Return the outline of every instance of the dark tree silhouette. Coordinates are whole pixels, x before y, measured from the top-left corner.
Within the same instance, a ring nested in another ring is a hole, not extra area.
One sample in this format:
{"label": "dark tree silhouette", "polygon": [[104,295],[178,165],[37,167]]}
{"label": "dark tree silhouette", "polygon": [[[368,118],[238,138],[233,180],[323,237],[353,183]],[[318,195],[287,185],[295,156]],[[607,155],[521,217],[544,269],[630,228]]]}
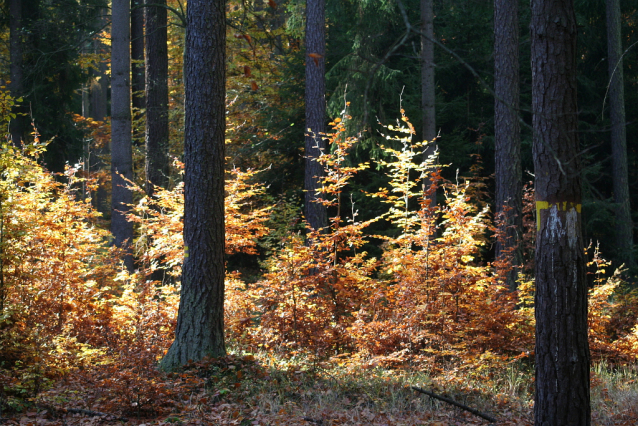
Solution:
{"label": "dark tree silhouette", "polygon": [[326,130],[325,67],[325,0],[306,0],[306,33],[305,37],[306,51],[305,82],[306,86],[305,97],[305,116],[306,120],[305,155],[305,213],[306,219],[313,229],[318,229],[327,225],[327,214],[326,209],[322,204],[315,202],[317,198],[316,190],[320,187],[320,179],[323,175],[323,170],[321,166],[315,159],[321,155],[321,150],[327,149],[325,138],[321,136]]}
{"label": "dark tree silhouette", "polygon": [[619,0],[607,0],[606,5],[608,52],[608,66],[610,82],[608,99],[610,108],[613,181],[614,201],[616,205],[616,219],[615,223],[617,259],[629,266],[634,266],[633,245],[633,224],[631,216],[628,180],[627,150],[626,135],[623,67],[621,33],[621,13]]}
{"label": "dark tree silhouette", "polygon": [[[114,237],[114,244],[119,247],[130,245],[133,235],[133,224],[125,218],[132,202],[132,194],[125,179],[132,180],[131,114],[130,73],[130,0],[112,0],[111,56],[111,159],[111,178],[112,186],[111,209],[111,231]],[[125,265],[129,271],[133,271],[133,260],[130,248],[126,247]]]}
{"label": "dark tree silhouette", "polygon": [[[10,75],[11,81],[9,87],[12,96],[17,99],[23,95],[23,52],[21,39],[22,17],[22,4],[21,0],[9,0],[9,26],[10,32],[9,39],[10,61]],[[18,146],[20,145],[24,129],[22,116],[18,116],[10,121],[10,135],[13,145]],[[18,105],[13,112],[22,112]]]}
{"label": "dark tree silhouette", "polygon": [[160,6],[147,6],[145,11],[146,25],[146,125],[145,137],[146,155],[145,171],[146,175],[146,191],[149,196],[153,194],[153,186],[159,186],[165,188],[168,184],[169,169],[168,152],[169,127],[168,118],[168,60],[167,37],[167,9],[160,5],[166,5],[166,0],[158,0],[152,3]]}
{"label": "dark tree silhouette", "polygon": [[[495,152],[496,212],[501,218],[500,228],[503,238],[498,240],[496,246],[496,257],[511,256],[514,265],[520,265],[522,261],[519,245],[522,234],[522,180],[520,138],[520,127],[518,119],[519,97],[519,45],[518,2],[509,0],[494,0],[494,27],[495,39],[494,46],[495,68],[494,74],[495,108]],[[508,287],[515,289],[517,269],[513,268],[507,277]]]}
{"label": "dark tree silhouette", "polygon": [[[437,135],[436,128],[435,85],[434,43],[434,35],[433,20],[434,16],[432,0],[421,0],[420,4],[421,12],[421,87],[422,91],[421,102],[421,106],[423,117],[423,140],[430,142],[424,152],[425,159],[435,153],[437,149],[436,142],[433,142]],[[424,180],[424,188],[430,187],[430,180]],[[432,205],[436,203],[436,195],[434,193],[430,202]]]}
{"label": "dark tree silhouette", "polygon": [[145,0],[131,0],[131,57],[132,61],[131,68],[131,77],[132,107],[138,109],[145,109],[145,85],[144,44],[144,9],[142,6]]}

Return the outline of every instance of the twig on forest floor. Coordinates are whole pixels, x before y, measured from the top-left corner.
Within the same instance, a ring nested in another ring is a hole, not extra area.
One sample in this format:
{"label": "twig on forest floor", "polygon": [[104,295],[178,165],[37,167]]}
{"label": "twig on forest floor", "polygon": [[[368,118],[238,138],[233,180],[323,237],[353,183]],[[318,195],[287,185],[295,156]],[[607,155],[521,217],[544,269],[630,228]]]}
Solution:
{"label": "twig on forest floor", "polygon": [[76,408],[56,408],[51,406],[40,404],[35,404],[38,408],[58,413],[62,413],[81,414],[93,417],[98,417],[98,416],[111,418],[117,421],[127,422],[129,420],[123,417],[119,417],[113,414],[96,411]]}
{"label": "twig on forest floor", "polygon": [[498,421],[492,417],[477,410],[460,403],[453,400],[415,386],[411,386],[412,389],[429,396],[460,408],[467,411],[488,421],[492,423],[496,423]]}
{"label": "twig on forest floor", "polygon": [[82,414],[94,417],[102,416],[107,417],[113,418],[114,420],[126,422],[129,420],[123,417],[119,417],[113,414],[95,411],[83,409],[69,408],[64,410],[69,413],[78,414]]}
{"label": "twig on forest floor", "polygon": [[317,424],[318,425],[324,425],[324,423],[322,419],[315,419],[308,417],[303,417],[303,420],[313,423]]}

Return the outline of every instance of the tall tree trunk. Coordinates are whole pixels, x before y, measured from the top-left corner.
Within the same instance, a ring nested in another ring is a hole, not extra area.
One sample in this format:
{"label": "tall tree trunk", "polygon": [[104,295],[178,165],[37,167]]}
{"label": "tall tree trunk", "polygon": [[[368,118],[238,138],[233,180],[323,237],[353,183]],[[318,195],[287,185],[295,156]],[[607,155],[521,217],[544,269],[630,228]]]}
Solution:
{"label": "tall tree trunk", "polygon": [[534,143],[533,149],[537,214],[535,315],[536,319],[536,366],[535,425],[563,426],[568,425],[588,426],[591,422],[589,380],[590,357],[588,344],[587,305],[587,287],[583,241],[581,227],[581,173],[577,127],[576,37],[577,31],[573,0],[532,0],[531,41],[533,84],[532,82]]}
{"label": "tall tree trunk", "polygon": [[522,234],[522,179],[520,141],[520,127],[518,119],[519,101],[519,41],[518,0],[494,0],[494,21],[495,43],[494,47],[495,67],[494,88],[496,97],[495,102],[495,153],[496,215],[502,220],[499,224],[502,237],[496,243],[496,258],[502,260],[511,259],[515,267],[508,274],[506,278],[508,286],[513,290],[516,286],[517,267],[522,261],[522,254],[519,245]]}
{"label": "tall tree trunk", "polygon": [[[89,102],[89,116],[97,121],[102,121],[108,116],[108,86],[109,86],[106,63],[100,62],[97,70],[92,71],[93,75],[90,85]],[[99,53],[104,51],[108,48],[98,40],[94,40],[94,52]]]}
{"label": "tall tree trunk", "polygon": [[[167,37],[167,8],[150,6],[145,9],[146,32],[146,111],[145,146],[146,150],[145,167],[146,192],[148,196],[152,198],[156,186],[167,188],[169,181],[169,160],[168,156],[169,144],[168,99],[168,60]],[[165,273],[164,269],[157,269],[149,276],[151,280],[164,281]],[[155,4],[166,6],[166,0],[158,0]]]}
{"label": "tall tree trunk", "polygon": [[316,190],[321,187],[320,179],[324,176],[323,168],[316,160],[326,148],[326,141],[323,135],[326,131],[325,62],[325,0],[306,0],[306,28],[305,41],[306,49],[305,82],[306,86],[305,95],[305,117],[306,121],[305,154],[305,212],[306,220],[314,230],[327,226],[327,215],[326,208],[321,204],[316,202],[317,196]]}
{"label": "tall tree trunk", "polygon": [[[435,102],[435,75],[434,52],[434,45],[433,41],[434,37],[433,20],[434,16],[432,0],[421,0],[421,48],[421,87],[422,91],[421,104],[423,116],[423,140],[429,142],[424,152],[424,160],[437,152],[437,143],[434,141],[437,135],[436,129]],[[436,204],[436,194],[433,194],[429,204],[433,206]],[[426,179],[423,184],[425,189],[429,188],[431,184],[430,180]]]}
{"label": "tall tree trunk", "polygon": [[[146,20],[146,101],[147,105],[145,141],[146,149],[146,161],[145,165],[146,177],[146,192],[150,197],[153,193],[153,186],[167,187],[168,183],[169,168],[168,153],[169,125],[168,120],[168,62],[167,39],[167,8],[150,6],[145,10]],[[166,5],[166,0],[157,0],[154,4]]]}
{"label": "tall tree trunk", "polygon": [[620,0],[607,0],[606,4],[608,51],[608,65],[610,80],[609,94],[610,110],[614,200],[616,204],[616,237],[617,259],[627,266],[634,266],[633,247],[633,225],[631,215],[628,179],[624,92],[623,62],[622,55]]}
{"label": "tall tree trunk", "polygon": [[[104,121],[108,114],[108,89],[109,85],[106,62],[101,61],[98,65],[98,69],[92,71],[93,77],[90,84],[89,103],[89,116],[97,121]],[[94,208],[108,218],[110,215],[110,207],[108,204],[108,192],[103,184],[99,184],[92,198]],[[108,146],[99,147],[90,152],[89,157],[89,167],[92,172],[96,173],[105,168],[105,164],[103,157],[107,155],[109,150]],[[94,53],[104,53],[108,51],[108,47],[102,43],[98,38],[93,41]],[[100,13],[102,17],[100,20],[103,26],[106,22],[107,9],[101,9]]]}
{"label": "tall tree trunk", "polygon": [[[144,38],[144,8],[140,6],[144,5],[144,0],[131,0],[131,57],[132,61],[131,70],[132,107],[138,111],[145,108],[145,85]],[[142,134],[135,136],[141,138]]]}
{"label": "tall tree trunk", "polygon": [[171,370],[192,360],[197,361],[206,356],[225,356],[223,316],[225,266],[224,262],[225,242],[224,198],[225,124],[225,45],[226,37],[225,0],[189,0],[187,14],[186,52],[184,69],[185,81],[185,192],[184,235],[185,253],[182,278],[181,296],[175,340],[161,363],[162,369]]}
{"label": "tall tree trunk", "polygon": [[125,179],[132,180],[131,114],[130,91],[130,0],[113,0],[112,4],[111,59],[112,74],[111,83],[111,164],[112,197],[111,208],[111,231],[114,236],[115,246],[126,248],[125,265],[129,271],[133,271],[133,260],[130,248],[133,235],[133,224],[125,219],[132,202],[132,192],[126,187],[130,184]]}
{"label": "tall tree trunk", "polygon": [[[10,34],[9,38],[10,50],[10,75],[11,81],[9,87],[12,96],[16,99],[23,95],[23,66],[21,33],[22,21],[22,5],[21,0],[10,0],[9,4],[10,24]],[[10,122],[10,133],[13,146],[20,146],[24,129],[22,116],[19,115]],[[13,110],[16,114],[22,112],[21,108],[17,107]]]}

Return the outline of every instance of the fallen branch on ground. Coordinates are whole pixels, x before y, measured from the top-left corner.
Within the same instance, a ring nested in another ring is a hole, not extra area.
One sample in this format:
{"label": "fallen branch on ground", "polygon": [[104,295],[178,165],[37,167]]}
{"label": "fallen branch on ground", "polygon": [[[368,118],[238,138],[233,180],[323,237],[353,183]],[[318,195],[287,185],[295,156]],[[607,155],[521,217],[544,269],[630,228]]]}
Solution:
{"label": "fallen branch on ground", "polygon": [[97,416],[105,417],[109,417],[117,421],[127,422],[129,420],[123,417],[119,417],[113,414],[96,411],[83,409],[73,408],[56,408],[51,406],[40,404],[36,404],[37,407],[41,409],[58,413],[62,413],[81,414],[93,417],[99,417]]}
{"label": "fallen branch on ground", "polygon": [[475,409],[472,408],[448,398],[444,397],[420,388],[415,386],[411,386],[412,389],[436,399],[438,399],[449,404],[456,406],[471,413],[484,419],[492,423],[496,423],[496,419]]}

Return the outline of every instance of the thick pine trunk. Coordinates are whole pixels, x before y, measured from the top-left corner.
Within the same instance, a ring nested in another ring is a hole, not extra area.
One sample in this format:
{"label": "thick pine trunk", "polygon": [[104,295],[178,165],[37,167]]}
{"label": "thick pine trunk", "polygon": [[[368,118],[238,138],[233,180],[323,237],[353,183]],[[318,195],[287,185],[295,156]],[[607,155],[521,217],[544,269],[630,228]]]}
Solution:
{"label": "thick pine trunk", "polygon": [[306,219],[314,230],[327,226],[327,212],[324,206],[316,202],[317,196],[316,190],[321,187],[320,180],[324,173],[323,169],[316,159],[321,155],[321,151],[326,149],[326,139],[322,136],[326,131],[325,68],[325,0],[306,0],[306,32],[305,39],[306,49],[305,82],[306,86],[305,97],[305,117],[306,121],[305,154],[305,213]]}
{"label": "thick pine trunk", "polygon": [[573,0],[533,0],[531,25],[533,114],[535,183],[537,212],[535,313],[536,319],[536,371],[535,424],[553,426],[587,426],[591,423],[590,407],[589,374],[590,360],[587,331],[587,287],[583,241],[581,229],[581,174],[577,128],[576,38],[577,32]]}
{"label": "thick pine trunk", "polygon": [[611,125],[611,137],[613,172],[613,179],[614,201],[616,205],[616,239],[617,259],[629,266],[634,266],[633,247],[633,225],[631,214],[628,181],[627,151],[626,140],[623,64],[622,55],[620,0],[606,0],[608,51],[608,65],[610,80],[609,97]]}
{"label": "thick pine trunk", "polygon": [[[435,102],[435,75],[434,52],[434,45],[433,41],[434,37],[433,20],[434,16],[432,0],[421,0],[421,30],[422,34],[421,39],[421,86],[422,92],[421,103],[423,118],[423,140],[429,142],[424,152],[424,159],[432,155],[437,151],[437,145],[434,141],[437,135],[436,129]],[[426,179],[423,184],[426,189],[431,185],[431,181]],[[436,194],[433,194],[430,205],[436,205]]]}
{"label": "thick pine trunk", "polygon": [[144,5],[144,0],[131,0],[131,60],[132,58],[131,73],[132,105],[138,111],[145,108],[145,74],[144,51],[144,8],[139,6]]}
{"label": "thick pine trunk", "polygon": [[[514,266],[520,265],[522,256],[519,244],[522,234],[522,178],[520,144],[520,127],[518,119],[519,99],[519,46],[518,1],[506,0],[495,0],[494,24],[495,42],[494,46],[495,66],[494,88],[496,97],[495,102],[495,155],[496,213],[501,219],[500,228],[503,238],[498,240],[496,246],[496,259],[511,258]],[[507,285],[515,290],[517,269],[513,268],[507,275]]]}
{"label": "thick pine trunk", "polygon": [[190,0],[187,9],[188,18],[184,72],[185,76],[185,196],[184,231],[185,257],[183,267],[181,295],[175,340],[161,363],[162,369],[171,370],[192,360],[197,361],[206,356],[225,356],[223,315],[225,266],[224,261],[225,234],[224,213],[225,95],[225,47],[226,33],[224,0]]}
{"label": "thick pine trunk", "polygon": [[130,101],[130,23],[130,5],[129,0],[113,0],[112,7],[111,65],[112,69],[111,88],[111,174],[112,186],[111,209],[111,231],[114,236],[114,244],[119,247],[126,247],[125,265],[129,271],[133,271],[133,258],[129,247],[133,236],[133,224],[126,220],[126,215],[130,209],[129,205],[132,203],[132,194],[125,179],[132,180],[131,114]]}
{"label": "thick pine trunk", "polygon": [[[167,38],[167,8],[150,6],[146,10],[146,105],[147,109],[146,116],[146,133],[145,137],[146,153],[145,171],[146,175],[146,192],[150,197],[153,193],[153,186],[167,187],[169,172],[168,149],[169,130],[168,115],[168,61]],[[154,4],[166,5],[166,0],[157,0]]]}
{"label": "thick pine trunk", "polygon": [[[10,75],[11,81],[9,87],[12,96],[16,99],[23,95],[23,66],[21,34],[22,10],[22,5],[21,0],[10,0],[9,5],[9,13],[10,17],[9,21],[10,33],[9,39],[10,59]],[[18,116],[10,122],[10,134],[13,146],[20,146],[22,137],[24,131],[23,120],[22,116]],[[18,113],[22,112],[20,107],[16,107],[13,112]]]}

